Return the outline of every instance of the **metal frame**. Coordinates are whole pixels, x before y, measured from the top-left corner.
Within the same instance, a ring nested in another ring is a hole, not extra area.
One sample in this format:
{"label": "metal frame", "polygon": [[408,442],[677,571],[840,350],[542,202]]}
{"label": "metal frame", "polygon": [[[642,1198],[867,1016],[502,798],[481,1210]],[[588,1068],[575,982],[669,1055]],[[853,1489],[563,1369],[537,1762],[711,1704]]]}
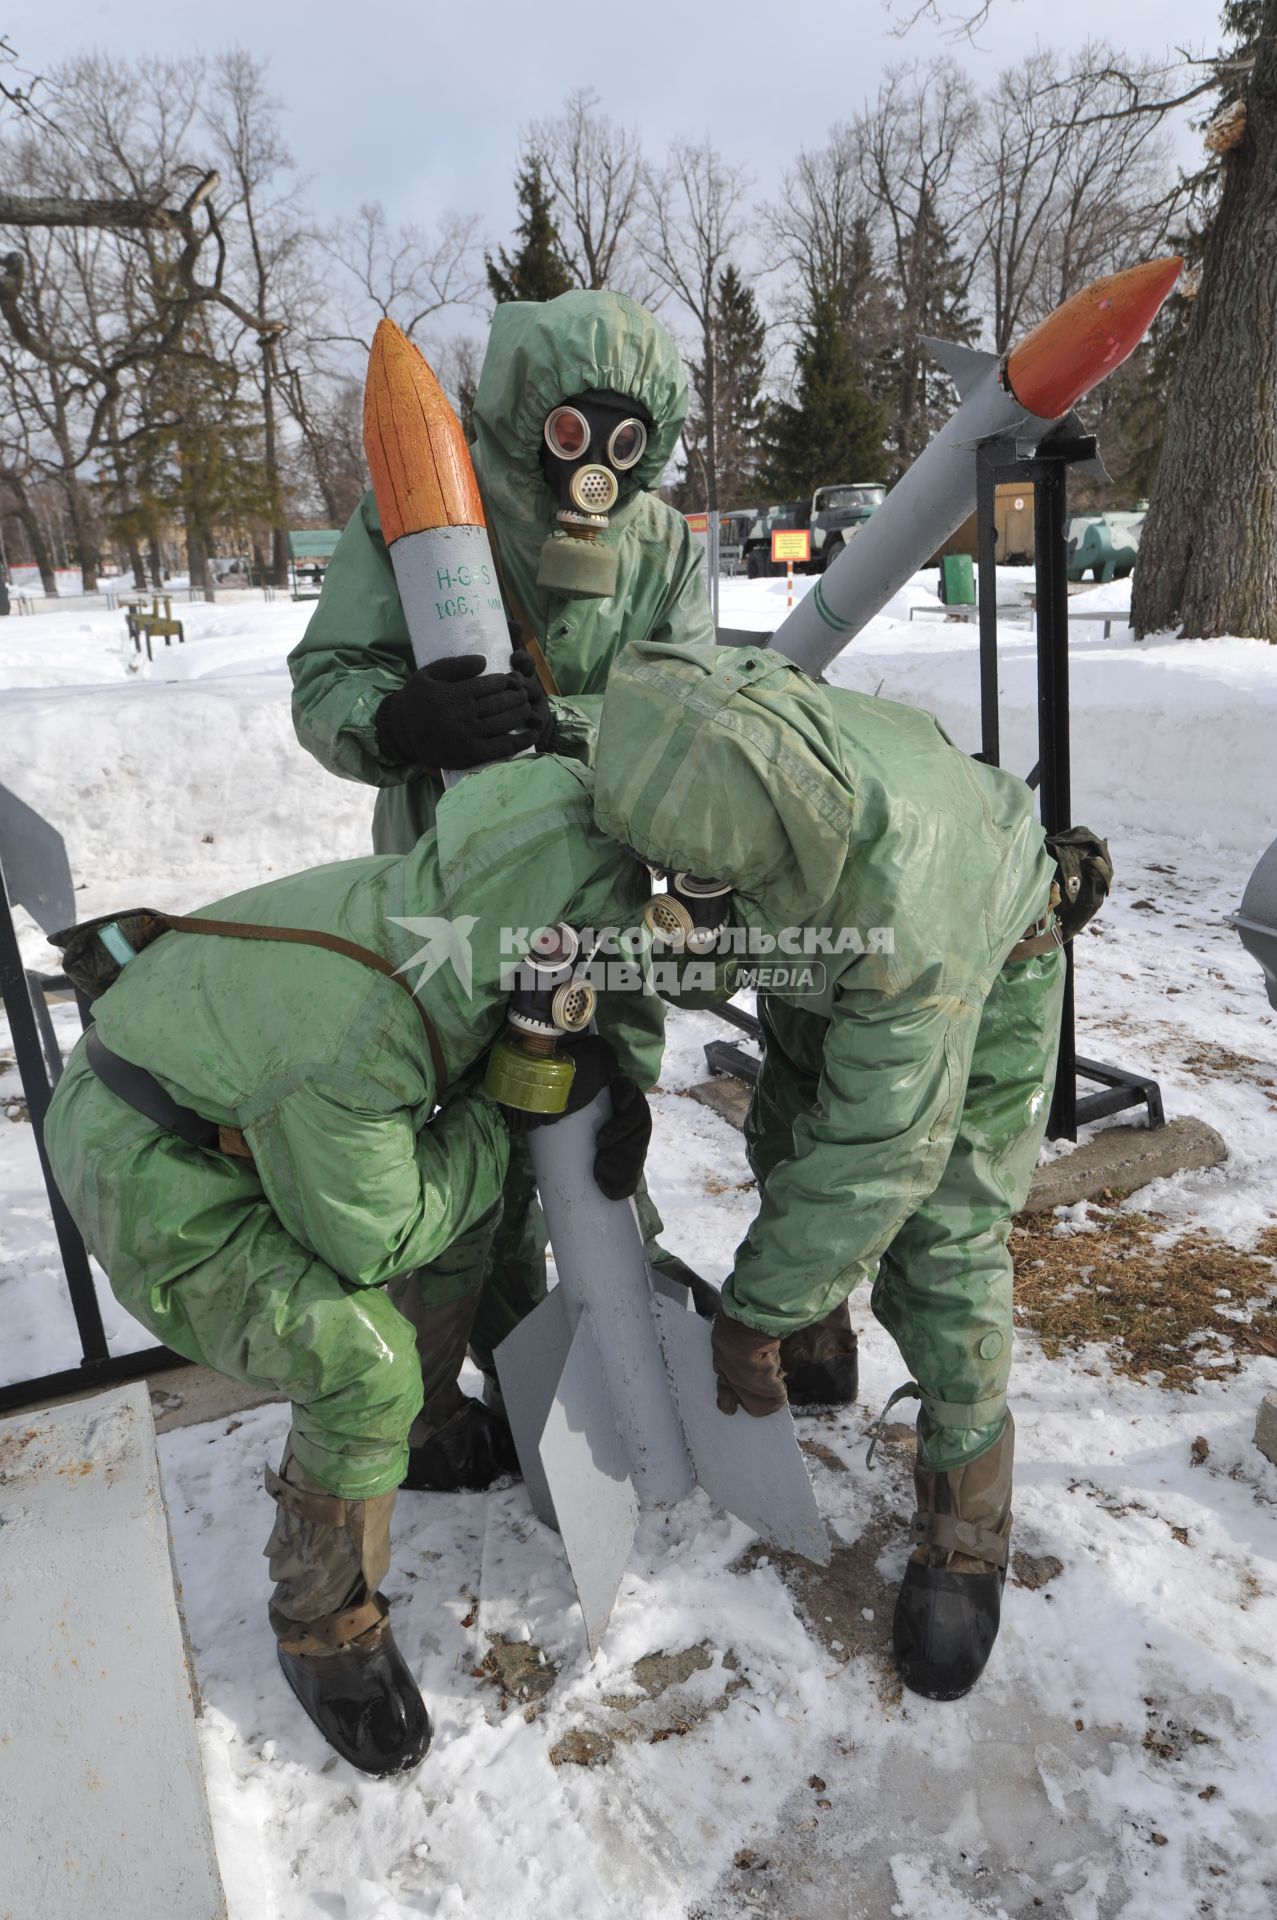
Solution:
{"label": "metal frame", "polygon": [[[993,442],[977,450],[977,540],[979,572],[981,759],[993,766],[1001,765],[998,693],[995,502],[997,485],[1008,480],[1034,487],[1038,725],[1038,760],[1027,781],[1039,790],[1041,823],[1049,834],[1071,826],[1071,757],[1066,513],[1068,467],[1098,458],[1096,439],[1086,436],[1043,443],[1030,458],[1021,458],[1004,442]],[[1046,1137],[1076,1140],[1079,1126],[1143,1104],[1150,1129],[1165,1123],[1158,1082],[1128,1070],[1078,1057],[1075,1044],[1074,947],[1066,945],[1066,983],[1055,1088]],[[1078,1079],[1100,1082],[1103,1092],[1079,1096]]]}
{"label": "metal frame", "polygon": [[[28,1109],[81,1348],[80,1366],[0,1386],[0,1413],[188,1363],[165,1346],[156,1346],[118,1357],[110,1355],[86,1247],[53,1178],[44,1147],[44,1120],[63,1067],[45,997],[49,991],[72,991],[63,976],[43,976],[24,968],[3,871],[0,865],[0,1000],[8,1021],[24,1097]],[[82,1021],[88,1009],[81,1001]]]}

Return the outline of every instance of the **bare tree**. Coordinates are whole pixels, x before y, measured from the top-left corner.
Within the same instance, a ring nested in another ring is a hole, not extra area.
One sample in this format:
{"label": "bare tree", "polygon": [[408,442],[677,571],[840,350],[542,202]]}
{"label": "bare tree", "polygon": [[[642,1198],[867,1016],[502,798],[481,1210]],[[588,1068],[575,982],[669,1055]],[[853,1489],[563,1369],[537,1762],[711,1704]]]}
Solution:
{"label": "bare tree", "polygon": [[878,213],[885,237],[884,274],[893,297],[893,320],[882,347],[892,369],[890,412],[897,467],[903,469],[919,454],[939,424],[947,386],[920,341],[924,333],[967,340],[975,330],[965,308],[975,262],[959,243],[969,215],[963,171],[979,126],[980,110],[967,77],[951,60],[935,60],[924,70],[898,69],[888,75],[856,131],[863,190]]}
{"label": "bare tree", "polygon": [[875,205],[863,182],[861,130],[844,122],[831,127],[825,147],[801,152],[792,170],[784,176],[780,198],[765,209],[765,226],[771,241],[768,269],[784,275],[775,305],[785,320],[803,317],[834,290],[844,302],[857,303],[866,267],[865,242],[875,222]]}
{"label": "bare tree", "polygon": [[[265,64],[239,49],[215,59],[204,117],[230,193],[225,216],[242,226],[246,303],[256,314],[282,314],[305,238],[292,159],[278,130],[279,103],[266,92]],[[280,469],[277,391],[280,377],[279,352],[286,321],[281,316],[275,325],[258,330],[265,470],[270,511],[271,569],[274,586],[284,589],[289,581],[288,519]]]}
{"label": "bare tree", "polygon": [[609,288],[648,302],[652,297],[652,283],[632,233],[639,215],[643,165],[639,136],[633,128],[622,127],[599,112],[599,95],[591,88],[579,88],[568,95],[560,115],[530,124],[524,137],[525,153],[538,161],[555,197],[557,227],[566,263],[577,286],[596,289]]}
{"label": "bare tree", "polygon": [[640,243],[653,275],[687,311],[696,325],[701,363],[705,371],[703,456],[708,510],[718,510],[718,438],[721,413],[716,374],[717,289],[739,240],[749,177],[743,169],[728,164],[709,143],[674,141],[666,168],[658,173],[648,169],[644,175],[644,221]]}
{"label": "bare tree", "polygon": [[1152,85],[1163,71],[1155,62],[1133,62],[1103,43],[1093,43],[1063,64],[1050,52],[1039,52],[1001,75],[974,142],[971,165],[972,235],[997,350],[1006,350],[1014,337],[1091,279],[1156,251],[1164,238],[1176,199],[1166,188],[1173,175],[1166,142],[1155,118],[1121,112],[1129,99],[1128,84]]}
{"label": "bare tree", "polygon": [[476,307],[485,288],[478,216],[444,215],[433,235],[413,222],[391,230],[381,203],[365,203],[359,208],[356,222],[336,224],[319,237],[322,248],[347,276],[341,328],[330,338],[369,350],[377,319],[391,317],[410,338],[417,334],[429,319],[451,307]]}

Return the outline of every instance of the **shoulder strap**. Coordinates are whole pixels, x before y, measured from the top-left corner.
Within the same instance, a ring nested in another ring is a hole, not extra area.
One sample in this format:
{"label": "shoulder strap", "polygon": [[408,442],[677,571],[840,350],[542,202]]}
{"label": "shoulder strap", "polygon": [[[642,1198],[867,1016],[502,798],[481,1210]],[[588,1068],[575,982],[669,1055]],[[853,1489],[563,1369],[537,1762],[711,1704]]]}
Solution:
{"label": "shoulder strap", "polygon": [[545,655],[539,639],[507,581],[502,567],[494,530],[490,524],[487,529],[499,586],[509,617],[519,629],[521,644],[531,658],[540,684],[547,695],[560,695],[561,689]]}
{"label": "shoulder strap", "polygon": [[398,984],[408,995],[423,1024],[439,1091],[447,1085],[447,1076],[441,1044],[430,1016],[404,976],[386,959],[372,950],[334,934],[323,931],[228,922],[193,917],[165,916],[168,928],[181,932],[310,945],[340,954],[376,971]]}

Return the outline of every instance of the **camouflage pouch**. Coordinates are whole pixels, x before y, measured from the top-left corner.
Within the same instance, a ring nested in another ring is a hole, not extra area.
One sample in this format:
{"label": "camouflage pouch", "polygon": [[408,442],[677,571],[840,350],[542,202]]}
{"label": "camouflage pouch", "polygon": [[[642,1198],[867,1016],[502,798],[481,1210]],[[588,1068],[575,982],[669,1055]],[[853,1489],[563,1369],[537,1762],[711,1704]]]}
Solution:
{"label": "camouflage pouch", "polygon": [[90,1001],[98,999],[118,978],[125,964],[170,928],[167,917],[151,909],[136,909],[102,916],[50,935],[49,942],[62,953],[63,970],[71,984]]}
{"label": "camouflage pouch", "polygon": [[1114,870],[1107,841],[1083,825],[1046,836],[1046,848],[1057,863],[1057,881],[1060,897],[1056,910],[1057,919],[1064,941],[1070,941],[1084,928],[1101,908],[1111,888]]}

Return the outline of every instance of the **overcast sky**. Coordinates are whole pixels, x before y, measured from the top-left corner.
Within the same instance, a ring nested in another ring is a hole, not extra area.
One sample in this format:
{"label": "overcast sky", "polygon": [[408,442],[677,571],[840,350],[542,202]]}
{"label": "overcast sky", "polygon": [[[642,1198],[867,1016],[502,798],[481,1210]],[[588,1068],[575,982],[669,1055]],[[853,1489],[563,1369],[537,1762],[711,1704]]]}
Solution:
{"label": "overcast sky", "polygon": [[478,211],[492,240],[507,241],[515,217],[512,176],[521,125],[557,110],[568,89],[593,85],[611,117],[638,125],[653,158],[680,132],[709,137],[725,155],[754,172],[761,202],[803,145],[819,145],[830,124],[857,111],[888,65],[951,50],[981,86],[1040,43],[1067,49],[1106,34],[1131,53],[1161,53],[1168,45],[1219,46],[1215,0],[1041,0],[993,0],[992,18],[975,45],[949,42],[925,24],[896,39],[883,0],[667,0],[529,5],[503,1],[378,0],[363,6],[335,0],[222,0],[206,11],[181,0],[60,0],[29,10],[10,35],[26,67],[46,67],[66,56],[96,47],[123,56],[174,55],[240,44],[268,61],[295,159],[311,180],[311,200],[319,215],[350,213],[364,199],[381,199],[392,217],[430,220],[442,210]]}

